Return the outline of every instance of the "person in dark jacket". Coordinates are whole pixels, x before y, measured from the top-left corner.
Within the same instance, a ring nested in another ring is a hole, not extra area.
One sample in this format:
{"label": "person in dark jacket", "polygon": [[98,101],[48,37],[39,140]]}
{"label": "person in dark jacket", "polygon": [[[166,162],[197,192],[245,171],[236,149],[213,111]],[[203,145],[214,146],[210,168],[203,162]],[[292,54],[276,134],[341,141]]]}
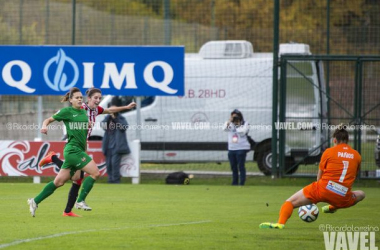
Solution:
{"label": "person in dark jacket", "polygon": [[[106,157],[106,162],[108,178],[108,183],[120,183],[121,177],[120,171],[120,167],[121,159],[124,154],[130,154],[130,149],[127,140],[127,136],[126,132],[128,128],[128,124],[126,120],[123,116],[118,113],[114,113],[106,116],[102,123],[104,125],[105,133],[103,138],[102,149],[103,153]],[[121,102],[118,97],[114,97],[111,101],[111,106],[120,106]]]}

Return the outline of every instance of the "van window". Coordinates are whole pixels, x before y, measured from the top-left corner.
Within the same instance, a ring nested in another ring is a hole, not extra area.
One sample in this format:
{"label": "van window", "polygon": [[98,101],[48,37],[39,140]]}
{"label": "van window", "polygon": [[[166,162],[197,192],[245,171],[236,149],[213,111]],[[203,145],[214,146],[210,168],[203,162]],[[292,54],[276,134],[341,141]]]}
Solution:
{"label": "van window", "polygon": [[[150,105],[154,102],[155,98],[154,96],[141,96],[141,108],[142,108],[146,107]],[[119,96],[119,97],[121,101],[121,105],[124,106],[129,104],[132,102],[136,102],[136,96]],[[123,113],[128,112],[135,109],[136,108],[130,110],[126,110],[121,113]]]}
{"label": "van window", "polygon": [[225,49],[224,55],[228,57],[240,56],[242,53],[242,48],[241,44],[237,43],[227,43]]}

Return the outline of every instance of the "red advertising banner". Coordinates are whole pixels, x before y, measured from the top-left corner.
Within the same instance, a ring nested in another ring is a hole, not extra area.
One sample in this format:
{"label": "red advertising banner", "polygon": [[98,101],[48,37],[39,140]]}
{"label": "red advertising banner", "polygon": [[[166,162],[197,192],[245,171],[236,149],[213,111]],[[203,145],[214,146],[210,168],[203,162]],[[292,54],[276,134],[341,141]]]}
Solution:
{"label": "red advertising banner", "polygon": [[[41,167],[37,166],[40,161],[48,152],[52,151],[56,152],[59,158],[64,161],[63,154],[63,150],[66,142],[62,141],[43,141],[39,142],[33,141],[0,141],[0,176],[56,176],[60,169],[53,163]],[[101,148],[101,142],[95,142],[89,141],[88,144],[87,152],[93,159],[98,166],[99,169],[102,176],[106,174],[105,156],[103,154]]]}

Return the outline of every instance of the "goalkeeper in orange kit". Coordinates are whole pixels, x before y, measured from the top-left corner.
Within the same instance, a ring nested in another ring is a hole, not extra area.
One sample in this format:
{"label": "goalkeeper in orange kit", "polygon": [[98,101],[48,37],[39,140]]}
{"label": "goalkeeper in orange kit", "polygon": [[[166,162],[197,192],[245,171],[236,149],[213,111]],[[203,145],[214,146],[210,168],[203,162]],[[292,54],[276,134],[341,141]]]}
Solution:
{"label": "goalkeeper in orange kit", "polygon": [[360,169],[361,157],[359,153],[347,144],[349,137],[348,133],[343,126],[339,126],[335,131],[333,135],[333,140],[334,146],[328,149],[323,154],[319,166],[317,181],[305,187],[297,192],[284,202],[280,210],[279,218],[277,223],[261,223],[259,228],[266,228],[283,229],[287,221],[291,216],[294,209],[302,206],[320,202],[325,202],[330,204],[322,208],[323,213],[334,213],[337,209],[350,207],[365,199],[365,193],[359,190],[355,191],[351,191],[352,186]]}

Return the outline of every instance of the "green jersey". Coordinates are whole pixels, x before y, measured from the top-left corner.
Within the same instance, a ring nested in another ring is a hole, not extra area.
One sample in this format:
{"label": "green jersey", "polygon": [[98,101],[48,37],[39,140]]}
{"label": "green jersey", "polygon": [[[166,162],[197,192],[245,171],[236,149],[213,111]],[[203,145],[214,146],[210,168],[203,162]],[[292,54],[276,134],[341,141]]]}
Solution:
{"label": "green jersey", "polygon": [[65,107],[52,116],[53,119],[59,121],[63,121],[66,127],[68,138],[68,144],[65,146],[73,147],[77,147],[85,152],[87,145],[87,134],[89,126],[88,117],[84,109],[76,109],[72,107]]}

